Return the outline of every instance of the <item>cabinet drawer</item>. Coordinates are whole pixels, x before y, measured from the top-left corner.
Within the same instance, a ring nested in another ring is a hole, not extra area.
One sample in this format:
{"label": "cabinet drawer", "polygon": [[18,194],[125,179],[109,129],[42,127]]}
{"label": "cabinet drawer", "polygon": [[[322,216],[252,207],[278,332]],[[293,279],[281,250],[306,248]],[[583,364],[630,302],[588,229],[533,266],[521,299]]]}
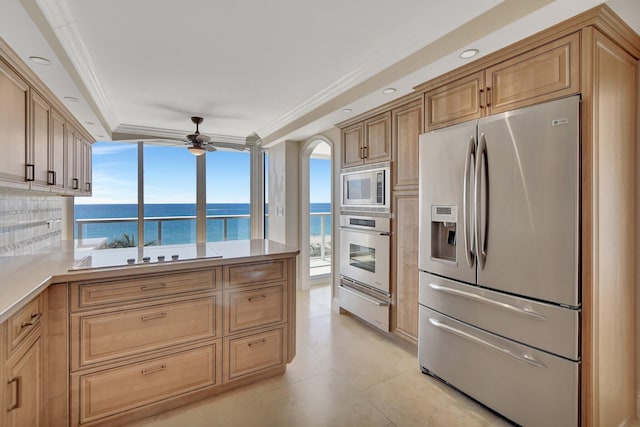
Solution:
{"label": "cabinet drawer", "polygon": [[219,343],[215,342],[206,346],[137,363],[116,368],[92,373],[72,375],[72,425],[82,424],[124,412],[155,402],[202,388],[215,386],[220,383],[219,373],[216,368],[221,362]]}
{"label": "cabinet drawer", "polygon": [[156,350],[165,347],[200,339],[213,338],[221,336],[221,316],[218,306],[218,295],[204,298],[193,299],[128,310],[98,314],[83,313],[71,315],[71,353],[72,369],[77,369],[89,365]]}
{"label": "cabinet drawer", "polygon": [[232,333],[251,328],[273,324],[287,321],[286,304],[286,288],[282,285],[254,289],[238,290],[225,292],[225,333]]}
{"label": "cabinet drawer", "polygon": [[284,328],[279,328],[273,330],[236,338],[225,338],[225,370],[224,374],[225,382],[234,380],[253,373],[256,373],[262,370],[280,365],[284,365],[285,361],[283,345],[286,341],[286,332]]}
{"label": "cabinet drawer", "polygon": [[275,260],[273,261],[259,262],[248,264],[225,266],[225,276],[226,280],[225,287],[230,287],[257,284],[265,282],[282,281],[287,279],[287,275],[286,264],[284,260]]}
{"label": "cabinet drawer", "polygon": [[134,302],[148,298],[168,296],[182,293],[200,291],[215,290],[219,287],[221,271],[219,267],[208,270],[168,275],[149,276],[133,279],[71,283],[71,310],[76,310],[116,304],[126,302]]}
{"label": "cabinet drawer", "polygon": [[40,294],[17,313],[10,318],[7,323],[8,327],[7,336],[8,342],[7,346],[10,352],[14,350],[29,334],[32,331],[41,323],[41,319],[43,312],[43,301],[42,294]]}

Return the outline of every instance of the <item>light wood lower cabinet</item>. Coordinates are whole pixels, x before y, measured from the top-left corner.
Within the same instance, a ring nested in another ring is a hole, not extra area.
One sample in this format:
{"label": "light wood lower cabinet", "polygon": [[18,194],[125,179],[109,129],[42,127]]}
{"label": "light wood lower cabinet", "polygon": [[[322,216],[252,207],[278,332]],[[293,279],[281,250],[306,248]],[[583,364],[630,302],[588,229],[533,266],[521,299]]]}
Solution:
{"label": "light wood lower cabinet", "polygon": [[418,264],[418,257],[419,235],[418,229],[419,213],[419,197],[414,191],[406,193],[395,193],[393,200],[393,207],[395,214],[395,231],[392,242],[392,271],[394,294],[392,309],[392,329],[395,334],[417,345],[418,331],[418,293],[419,289]]}
{"label": "light wood lower cabinet", "polygon": [[77,313],[71,315],[71,360],[73,370],[99,363],[127,357],[197,340],[217,338],[221,335],[221,314],[218,306],[220,298],[219,294],[200,298],[169,302],[162,304],[154,304],[147,307],[101,313]]}
{"label": "light wood lower cabinet", "polygon": [[5,363],[7,391],[6,406],[7,427],[38,427],[44,425],[43,412],[43,385],[41,380],[42,376],[42,339],[40,335],[40,327],[16,354]]}
{"label": "light wood lower cabinet", "polygon": [[69,421],[71,426],[119,425],[164,411],[263,378],[283,372],[295,353],[295,341],[289,338],[294,333],[295,307],[290,295],[295,295],[295,257],[218,265],[207,269],[177,270],[171,273],[88,280],[61,285],[68,290],[68,322],[70,381]]}
{"label": "light wood lower cabinet", "polygon": [[221,383],[220,367],[221,359],[220,339],[204,346],[191,349],[109,369],[71,374],[71,403],[72,425],[83,425],[99,420],[105,420],[110,417],[170,398],[204,388],[211,388]]}
{"label": "light wood lower cabinet", "polygon": [[266,369],[272,368],[283,367],[286,363],[286,359],[284,351],[284,345],[287,337],[286,332],[283,327],[249,335],[230,338],[225,338],[224,343],[224,355],[225,359],[224,372],[224,381],[229,382]]}
{"label": "light wood lower cabinet", "polygon": [[0,424],[9,427],[37,427],[49,425],[45,412],[43,371],[44,367],[43,350],[43,295],[37,297],[0,326],[0,357],[2,361],[0,377],[2,381],[2,390],[0,394]]}

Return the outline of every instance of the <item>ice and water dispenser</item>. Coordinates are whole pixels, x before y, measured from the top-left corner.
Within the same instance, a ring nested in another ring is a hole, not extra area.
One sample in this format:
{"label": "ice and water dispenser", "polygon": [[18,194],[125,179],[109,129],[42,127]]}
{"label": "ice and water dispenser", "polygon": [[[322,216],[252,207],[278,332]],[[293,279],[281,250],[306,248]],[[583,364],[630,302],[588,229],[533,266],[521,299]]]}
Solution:
{"label": "ice and water dispenser", "polygon": [[456,255],[457,211],[457,206],[447,206],[442,205],[431,207],[431,258],[454,262],[456,261]]}

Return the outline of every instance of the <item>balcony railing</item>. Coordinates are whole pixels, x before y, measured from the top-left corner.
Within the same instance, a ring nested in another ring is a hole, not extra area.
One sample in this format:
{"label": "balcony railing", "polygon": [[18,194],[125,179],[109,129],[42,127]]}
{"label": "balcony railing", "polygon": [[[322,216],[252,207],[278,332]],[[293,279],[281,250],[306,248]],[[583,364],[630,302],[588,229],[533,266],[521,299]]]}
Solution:
{"label": "balcony railing", "polygon": [[[168,216],[164,217],[144,217],[145,227],[145,243],[158,245],[167,244],[182,244],[195,242],[195,216]],[[112,239],[121,237],[125,233],[129,234],[137,243],[137,218],[130,217],[126,218],[104,218],[76,219],[76,238],[105,237]],[[250,238],[250,215],[208,215],[207,220],[207,241],[245,240]],[[310,213],[311,230],[310,237],[310,258],[330,262],[331,256],[331,213]]]}

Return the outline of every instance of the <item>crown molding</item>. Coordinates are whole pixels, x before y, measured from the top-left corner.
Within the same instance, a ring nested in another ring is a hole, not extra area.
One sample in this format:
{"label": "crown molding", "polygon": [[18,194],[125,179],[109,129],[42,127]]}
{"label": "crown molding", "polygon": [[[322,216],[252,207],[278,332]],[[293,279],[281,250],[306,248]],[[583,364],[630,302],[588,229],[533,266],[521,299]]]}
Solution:
{"label": "crown molding", "polygon": [[[186,140],[186,135],[192,133],[192,131],[188,131],[144,126],[140,126],[129,124],[120,124],[114,131],[114,136],[118,136],[120,137],[116,139],[135,139],[138,135],[141,139],[150,137],[159,138],[164,138],[182,140]],[[230,144],[245,145],[246,137],[234,136],[230,135],[214,134],[201,132],[201,135],[205,135],[210,137],[212,142],[228,143]],[[125,138],[121,138],[120,136],[125,136]]]}
{"label": "crown molding", "polygon": [[35,0],[68,56],[89,93],[111,129],[115,129],[118,125],[119,120],[116,112],[112,105],[99,80],[95,65],[87,48],[83,41],[66,0]]}
{"label": "crown molding", "polygon": [[[399,61],[421,49],[427,44],[434,43],[436,39],[426,40],[422,28],[417,26],[406,28],[401,40],[397,40],[377,49],[368,60],[363,63],[359,67],[313,95],[301,103],[288,110],[259,130],[257,134],[263,137],[270,135],[297,119],[311,112]],[[501,2],[497,4],[482,10],[481,15],[497,7]],[[384,84],[392,83],[394,79],[390,79],[379,87],[384,88]],[[463,22],[459,24],[463,26],[467,23]],[[451,28],[447,32],[456,30]],[[550,0],[541,0],[546,3]],[[470,20],[475,19],[471,16]]]}

